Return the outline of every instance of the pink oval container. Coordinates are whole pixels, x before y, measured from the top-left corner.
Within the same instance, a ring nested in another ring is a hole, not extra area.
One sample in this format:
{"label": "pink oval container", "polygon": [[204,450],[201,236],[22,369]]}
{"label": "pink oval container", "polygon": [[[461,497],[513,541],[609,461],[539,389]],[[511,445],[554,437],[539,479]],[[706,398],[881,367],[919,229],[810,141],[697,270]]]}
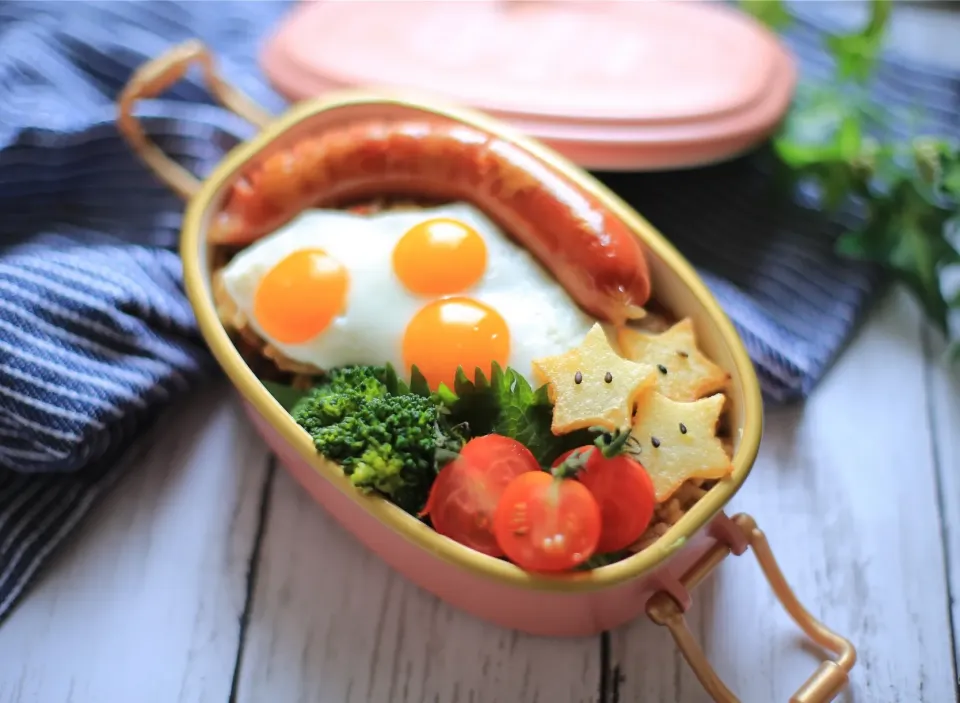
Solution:
{"label": "pink oval container", "polygon": [[678,2],[584,2],[507,0],[470,2],[349,2],[322,0],[298,4],[271,36],[260,55],[263,70],[280,92],[294,100],[320,96],[332,91],[361,87],[414,90],[473,107],[500,118],[585,168],[611,170],[650,170],[696,166],[730,158],[753,147],[771,134],[789,106],[796,82],[795,64],[775,36],[748,16],[718,3]]}
{"label": "pink oval container", "polygon": [[[118,100],[118,128],[142,161],[187,202],[180,245],[185,286],[204,340],[236,390],[252,425],[302,487],[361,543],[410,580],[455,607],[500,626],[542,636],[585,636],[616,628],[643,614],[669,629],[696,674],[715,701],[738,700],[721,682],[685,623],[684,613],[691,605],[691,591],[727,557],[752,550],[779,601],[806,635],[837,658],[826,659],[790,700],[809,703],[832,701],[844,688],[857,656],[853,644],[818,621],[801,605],[785,581],[763,533],[749,515],[727,516],[723,509],[749,475],[757,455],[762,429],[762,404],[755,370],[734,328],[692,266],[648,222],[593,177],[551,149],[483,112],[409,94],[351,91],[303,101],[274,118],[222,80],[206,47],[192,40],[140,67]],[[318,454],[310,437],[275,400],[245,361],[219,318],[214,301],[212,277],[216,248],[209,240],[211,225],[223,210],[224,196],[249,168],[304,139],[372,118],[387,121],[409,119],[465,125],[510,143],[590,197],[638,238],[647,258],[655,299],[679,317],[690,317],[697,331],[699,348],[731,375],[727,394],[733,443],[732,474],[716,483],[653,543],[620,562],[591,570],[544,575],[527,572],[506,561],[486,556],[443,536],[383,498],[358,491],[339,466]],[[134,113],[138,100],[156,96],[180,78],[194,62],[200,64],[212,93],[221,103],[261,128],[255,137],[234,147],[203,182],[167,156],[152,142]]]}

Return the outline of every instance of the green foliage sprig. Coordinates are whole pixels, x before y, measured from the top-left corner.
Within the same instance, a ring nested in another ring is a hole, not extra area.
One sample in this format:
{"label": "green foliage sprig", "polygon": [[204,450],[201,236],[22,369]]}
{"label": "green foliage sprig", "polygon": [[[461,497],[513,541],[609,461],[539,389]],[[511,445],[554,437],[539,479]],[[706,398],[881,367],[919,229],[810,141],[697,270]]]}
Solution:
{"label": "green foliage sprig", "polygon": [[[869,18],[860,30],[844,34],[825,34],[824,45],[835,61],[835,73],[830,85],[812,85],[800,80],[793,104],[772,145],[793,186],[812,185],[822,206],[829,211],[857,212],[859,226],[844,232],[835,246],[841,256],[876,262],[916,295],[927,315],[946,336],[950,337],[949,313],[960,309],[960,291],[945,291],[943,271],[960,263],[957,241],[960,228],[960,150],[955,137],[914,133],[905,138],[892,129],[891,107],[875,105],[866,91],[885,41],[892,5],[891,0],[871,0]],[[740,7],[777,32],[787,29],[795,19],[783,0],[740,0]],[[960,345],[954,344],[954,358],[958,357]]]}

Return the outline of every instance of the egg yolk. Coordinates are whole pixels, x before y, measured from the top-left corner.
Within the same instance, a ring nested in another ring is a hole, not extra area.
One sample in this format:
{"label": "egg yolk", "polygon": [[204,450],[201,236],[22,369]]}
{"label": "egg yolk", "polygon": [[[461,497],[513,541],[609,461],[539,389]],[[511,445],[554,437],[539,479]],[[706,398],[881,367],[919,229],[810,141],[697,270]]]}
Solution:
{"label": "egg yolk", "polygon": [[432,301],[419,310],[410,321],[405,331],[403,341],[403,356],[406,369],[416,365],[434,391],[442,383],[452,388],[457,368],[462,367],[468,378],[473,379],[477,366],[489,375],[493,361],[505,367],[510,353],[510,337],[506,322],[495,310],[484,304],[466,297],[455,297]]}
{"label": "egg yolk", "polygon": [[393,250],[393,268],[399,279],[408,290],[418,295],[445,295],[462,292],[477,282],[485,271],[487,260],[486,246],[483,238],[470,226],[457,220],[446,218],[434,218],[420,222],[405,232]]}
{"label": "egg yolk", "polygon": [[323,332],[345,308],[349,280],[347,271],[339,262],[320,249],[306,249],[292,253],[283,259],[264,275],[255,291],[253,313],[266,337],[281,344],[296,344],[305,342]]}

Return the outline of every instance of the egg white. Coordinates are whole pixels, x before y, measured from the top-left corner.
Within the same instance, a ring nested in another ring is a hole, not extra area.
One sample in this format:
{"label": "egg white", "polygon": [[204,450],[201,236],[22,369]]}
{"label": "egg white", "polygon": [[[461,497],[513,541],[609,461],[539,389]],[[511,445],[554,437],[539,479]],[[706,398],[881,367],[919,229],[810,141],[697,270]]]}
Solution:
{"label": "egg white", "polygon": [[[487,249],[487,267],[481,279],[472,287],[455,295],[469,296],[492,307],[503,317],[510,331],[509,365],[533,383],[533,359],[563,353],[578,344],[596,321],[581,310],[565,290],[524,248],[510,240],[487,216],[469,203],[455,203],[417,210],[400,210],[364,215],[334,210],[310,210],[240,252],[223,270],[224,287],[256,333],[290,359],[325,369],[354,364],[393,365],[402,376],[410,375],[403,363],[402,342],[405,328],[417,310],[437,296],[420,296],[407,291],[392,269],[392,250],[404,233],[420,221],[445,216],[468,224],[484,239]],[[253,299],[262,276],[291,252],[307,248],[320,248],[339,261],[350,272],[346,309],[322,334],[300,345],[280,344],[264,332],[253,315]]]}

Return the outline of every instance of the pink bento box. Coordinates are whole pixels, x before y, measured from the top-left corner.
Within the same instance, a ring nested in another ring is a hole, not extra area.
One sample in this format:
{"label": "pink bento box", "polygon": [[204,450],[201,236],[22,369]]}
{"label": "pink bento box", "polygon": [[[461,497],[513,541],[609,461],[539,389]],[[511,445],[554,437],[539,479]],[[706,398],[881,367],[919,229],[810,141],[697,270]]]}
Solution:
{"label": "pink bento box", "polygon": [[[717,700],[736,700],[717,677],[684,623],[683,612],[691,605],[690,591],[729,554],[741,554],[751,546],[779,600],[809,637],[839,657],[824,662],[791,700],[828,702],[842,690],[856,658],[852,644],[814,619],[799,603],[783,579],[764,536],[749,515],[725,516],[723,508],[748,476],[757,454],[762,428],[762,404],[755,371],[734,328],[690,264],[649,223],[595,179],[551,149],[485,114],[434,99],[390,93],[343,92],[298,103],[276,119],[218,77],[213,59],[203,45],[192,40],[139,68],[119,99],[118,127],[133,149],[158,177],[187,200],[181,245],[185,285],[205,341],[238,392],[252,424],[300,484],[355,537],[409,579],[454,606],[504,627],[544,636],[585,636],[615,628],[644,613],[669,629],[699,678]],[[222,204],[224,194],[244,167],[296,142],[299,138],[367,118],[397,119],[412,116],[463,123],[510,141],[590,194],[638,236],[647,254],[656,300],[678,315],[692,318],[703,350],[730,373],[729,403],[734,439],[733,473],[719,482],[653,545],[618,563],[589,571],[546,576],[528,573],[507,562],[480,554],[440,535],[380,497],[358,493],[337,466],[318,455],[310,439],[265,388],[240,355],[220,321],[212,299],[208,226]],[[256,137],[235,147],[203,182],[167,157],[149,139],[133,112],[138,100],[157,95],[182,76],[191,63],[200,63],[212,92],[223,104],[262,128]]]}

